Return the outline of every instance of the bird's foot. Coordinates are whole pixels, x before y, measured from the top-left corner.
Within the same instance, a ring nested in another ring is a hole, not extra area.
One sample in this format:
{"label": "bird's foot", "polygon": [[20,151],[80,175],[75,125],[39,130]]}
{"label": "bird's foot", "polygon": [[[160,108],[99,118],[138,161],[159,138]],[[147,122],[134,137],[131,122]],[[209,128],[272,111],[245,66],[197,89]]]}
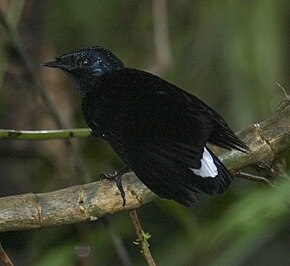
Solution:
{"label": "bird's foot", "polygon": [[112,174],[108,174],[102,173],[100,176],[101,179],[106,179],[115,182],[118,189],[119,189],[123,202],[122,206],[125,206],[126,204],[126,197],[124,189],[122,183],[122,179],[121,179],[124,174],[130,169],[126,167],[126,168],[120,171],[121,172],[114,171]]}

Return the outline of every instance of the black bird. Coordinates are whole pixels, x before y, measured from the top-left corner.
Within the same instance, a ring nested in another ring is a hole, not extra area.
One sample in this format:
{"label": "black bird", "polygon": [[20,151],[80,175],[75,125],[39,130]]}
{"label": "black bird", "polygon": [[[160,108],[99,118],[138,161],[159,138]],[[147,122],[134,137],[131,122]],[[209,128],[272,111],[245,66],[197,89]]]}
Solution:
{"label": "black bird", "polygon": [[[125,67],[122,61],[111,52],[103,48],[97,46],[74,50],[43,64],[44,66],[59,68],[65,72],[73,81],[82,98],[82,109],[85,120],[94,133],[100,136],[107,141],[126,165],[127,169],[116,175],[117,179],[128,169],[132,169],[139,179],[149,188],[161,197],[174,200],[189,207],[196,201],[198,193],[203,192],[208,194],[223,193],[232,181],[232,177],[228,170],[205,144],[210,143],[226,149],[236,149],[243,152],[247,152],[248,146],[238,138],[220,115],[196,97],[155,75],[139,70]],[[125,196],[120,180],[117,184],[120,190],[125,204]]]}

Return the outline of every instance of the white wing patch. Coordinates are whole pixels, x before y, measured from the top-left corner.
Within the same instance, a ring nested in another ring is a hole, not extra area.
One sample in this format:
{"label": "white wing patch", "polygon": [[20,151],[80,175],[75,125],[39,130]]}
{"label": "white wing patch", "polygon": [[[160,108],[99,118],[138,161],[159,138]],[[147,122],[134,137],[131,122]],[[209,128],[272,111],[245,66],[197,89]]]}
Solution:
{"label": "white wing patch", "polygon": [[188,168],[195,174],[202,177],[211,177],[213,178],[217,176],[218,175],[218,171],[216,166],[211,155],[205,147],[204,149],[203,156],[201,160],[201,168],[197,169],[192,168]]}

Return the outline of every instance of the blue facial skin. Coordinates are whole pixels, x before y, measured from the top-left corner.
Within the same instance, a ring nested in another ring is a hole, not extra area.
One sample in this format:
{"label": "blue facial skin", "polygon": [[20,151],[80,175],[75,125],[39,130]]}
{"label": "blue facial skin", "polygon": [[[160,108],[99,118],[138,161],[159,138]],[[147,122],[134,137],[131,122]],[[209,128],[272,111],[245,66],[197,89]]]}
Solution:
{"label": "blue facial skin", "polygon": [[75,70],[95,76],[100,76],[110,72],[124,68],[124,63],[114,55],[110,52],[102,48],[98,47],[91,47],[88,52],[88,49],[81,49],[73,51],[69,54],[65,54],[58,59],[64,64],[68,66],[67,71],[75,71]]}
{"label": "blue facial skin", "polygon": [[75,50],[69,53],[65,54],[60,57],[55,59],[59,67],[74,81],[81,96],[84,97],[87,91],[83,88],[86,88],[83,83],[84,79],[84,75],[90,77],[95,77],[97,78],[114,71],[123,69],[124,67],[123,62],[110,52],[100,47],[94,47]]}

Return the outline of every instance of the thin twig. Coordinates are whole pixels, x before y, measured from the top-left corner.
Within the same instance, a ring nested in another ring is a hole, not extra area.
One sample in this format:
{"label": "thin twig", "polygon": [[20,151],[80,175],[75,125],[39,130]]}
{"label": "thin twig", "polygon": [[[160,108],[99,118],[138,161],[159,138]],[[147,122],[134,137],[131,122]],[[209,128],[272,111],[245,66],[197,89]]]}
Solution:
{"label": "thin twig", "polygon": [[86,138],[94,135],[90,129],[86,128],[81,128],[77,129],[73,129],[51,130],[22,130],[4,129],[0,129],[0,139],[8,139],[15,140],[13,139],[22,140],[47,140],[60,139],[81,138]]}
{"label": "thin twig", "polygon": [[13,264],[7,254],[3,248],[1,241],[0,244],[0,260],[3,264],[5,266],[13,266]]}
{"label": "thin twig", "polygon": [[283,86],[277,82],[276,81],[276,85],[278,85],[281,89],[283,92],[285,96],[286,100],[290,100],[290,95],[288,94]]}
{"label": "thin twig", "polygon": [[259,176],[250,174],[245,172],[240,172],[239,177],[246,179],[251,181],[260,182],[267,184],[274,188],[275,186],[271,181],[264,177]]}
{"label": "thin twig", "polygon": [[141,252],[145,258],[149,266],[156,266],[156,264],[151,254],[149,247],[148,240],[147,242],[148,237],[144,232],[141,226],[136,210],[135,209],[129,212],[130,216],[130,217],[135,228],[137,236],[138,237],[137,242],[141,249]]}

